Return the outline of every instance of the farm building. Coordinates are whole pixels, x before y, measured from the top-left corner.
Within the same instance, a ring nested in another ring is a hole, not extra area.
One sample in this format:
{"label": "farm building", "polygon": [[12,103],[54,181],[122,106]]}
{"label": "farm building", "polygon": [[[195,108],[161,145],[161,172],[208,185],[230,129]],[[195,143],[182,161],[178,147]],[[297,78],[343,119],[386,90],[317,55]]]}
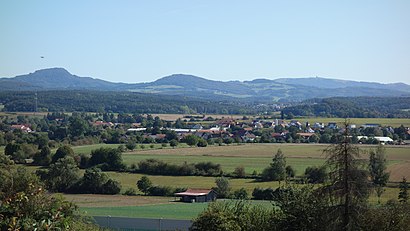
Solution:
{"label": "farm building", "polygon": [[206,202],[215,201],[217,195],[215,191],[211,189],[187,189],[185,192],[175,193],[176,198],[177,197],[181,197],[180,201],[181,200],[183,202],[192,202],[190,203],[199,202]]}

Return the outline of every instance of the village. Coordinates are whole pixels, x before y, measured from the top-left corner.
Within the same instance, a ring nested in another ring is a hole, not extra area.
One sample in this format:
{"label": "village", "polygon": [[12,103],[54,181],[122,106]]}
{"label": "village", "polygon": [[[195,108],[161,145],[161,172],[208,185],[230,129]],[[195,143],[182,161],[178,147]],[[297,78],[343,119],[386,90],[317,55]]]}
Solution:
{"label": "village", "polygon": [[[169,143],[173,141],[172,145],[176,145],[180,142],[187,143],[191,146],[205,146],[209,144],[256,143],[334,143],[338,140],[337,136],[343,133],[344,129],[341,122],[330,122],[326,123],[320,122],[309,123],[307,119],[296,120],[272,119],[255,117],[251,119],[247,116],[240,117],[224,116],[215,119],[211,116],[199,115],[182,116],[175,120],[162,120],[159,116],[145,115],[104,115],[80,113],[70,116],[60,113],[50,113],[41,120],[27,117],[19,117],[14,120],[7,118],[2,123],[0,137],[5,137],[7,132],[20,131],[24,133],[33,133],[47,134],[49,139],[64,142],[68,142],[74,145],[82,140],[92,137],[94,143],[140,143],[144,144],[161,143]],[[378,144],[405,145],[410,136],[410,129],[402,125],[398,127],[384,126],[372,123],[359,124],[348,124],[349,133],[352,137],[352,142],[360,144]]]}

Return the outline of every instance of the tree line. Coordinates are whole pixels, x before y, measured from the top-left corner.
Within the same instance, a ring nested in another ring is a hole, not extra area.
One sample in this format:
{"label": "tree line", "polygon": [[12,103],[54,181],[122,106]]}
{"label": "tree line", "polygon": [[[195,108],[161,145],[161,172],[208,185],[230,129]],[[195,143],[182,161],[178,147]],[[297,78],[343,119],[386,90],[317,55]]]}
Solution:
{"label": "tree line", "polygon": [[299,116],[337,117],[344,118],[410,118],[410,113],[409,109],[410,101],[410,97],[333,97],[331,98],[320,99],[318,98],[304,101],[298,105],[287,107],[283,110],[283,115],[288,117]]}
{"label": "tree line", "polygon": [[0,104],[4,105],[4,111],[15,112],[15,111],[26,112],[33,112],[35,109],[35,93],[37,93],[37,107],[38,111],[60,112],[104,112],[127,113],[176,113],[180,114],[187,113],[230,114],[256,114],[263,111],[272,111],[274,107],[267,105],[256,105],[247,102],[233,101],[218,101],[220,100],[211,101],[202,99],[183,97],[185,96],[170,97],[166,95],[147,94],[132,92],[98,91],[74,90],[68,90],[64,91],[40,91],[34,92],[30,91],[16,92],[10,91],[0,92]]}

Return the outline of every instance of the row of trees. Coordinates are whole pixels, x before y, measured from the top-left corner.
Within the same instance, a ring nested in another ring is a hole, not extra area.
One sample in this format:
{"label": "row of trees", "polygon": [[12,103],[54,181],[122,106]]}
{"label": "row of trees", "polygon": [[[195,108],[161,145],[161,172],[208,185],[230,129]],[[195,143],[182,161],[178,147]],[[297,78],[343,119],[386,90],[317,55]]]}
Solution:
{"label": "row of trees", "polygon": [[82,177],[77,162],[70,156],[58,159],[55,163],[50,165],[48,169],[39,169],[36,173],[44,183],[46,185],[47,189],[53,192],[80,193],[107,194],[118,194],[121,190],[121,184],[117,181],[109,178],[108,175],[101,171],[101,169],[95,167],[86,169],[86,170]]}
{"label": "row of trees", "polygon": [[[92,112],[139,113],[166,113],[177,114],[199,113],[222,114],[256,114],[260,112],[274,109],[270,105],[260,106],[249,105],[239,101],[224,101],[218,100],[212,101],[197,99],[190,99],[179,97],[165,97],[161,95],[147,94],[133,92],[91,91],[80,91],[74,90],[72,91],[64,91],[63,95],[60,91],[40,91],[36,92],[38,97],[38,108],[42,111],[57,111],[62,112],[66,111],[70,112],[74,111],[81,112]],[[18,111],[33,112],[35,109],[33,100],[34,92],[22,92],[4,91],[0,93],[0,103],[4,105],[4,111]]]}
{"label": "row of trees", "polygon": [[190,176],[194,175],[209,176],[218,176],[222,174],[222,170],[220,164],[215,164],[211,162],[201,162],[194,164],[189,164],[185,162],[181,165],[166,163],[160,160],[154,159],[148,159],[139,162],[135,169],[131,169],[130,171],[140,173],[154,175],[161,175],[184,176]]}
{"label": "row of trees", "polygon": [[406,111],[410,102],[410,97],[332,97],[334,98],[316,99],[311,99],[306,101],[299,105],[288,107],[283,110],[283,115],[302,116],[336,117],[347,118],[407,118],[410,116],[408,111]]}

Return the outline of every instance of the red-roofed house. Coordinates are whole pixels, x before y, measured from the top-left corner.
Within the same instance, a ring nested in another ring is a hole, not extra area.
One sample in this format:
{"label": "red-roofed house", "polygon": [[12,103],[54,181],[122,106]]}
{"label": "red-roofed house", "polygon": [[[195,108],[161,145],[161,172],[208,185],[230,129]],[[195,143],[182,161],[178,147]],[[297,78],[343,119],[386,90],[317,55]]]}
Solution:
{"label": "red-roofed house", "polygon": [[25,125],[18,124],[20,125],[12,125],[11,128],[13,130],[17,129],[19,130],[23,130],[21,131],[26,132],[28,133],[32,132],[32,131],[29,126]]}
{"label": "red-roofed house", "polygon": [[187,189],[185,192],[175,193],[175,196],[180,197],[182,198],[180,200],[184,202],[192,202],[190,203],[199,202],[206,202],[215,201],[217,196],[216,192],[214,190],[210,189]]}

